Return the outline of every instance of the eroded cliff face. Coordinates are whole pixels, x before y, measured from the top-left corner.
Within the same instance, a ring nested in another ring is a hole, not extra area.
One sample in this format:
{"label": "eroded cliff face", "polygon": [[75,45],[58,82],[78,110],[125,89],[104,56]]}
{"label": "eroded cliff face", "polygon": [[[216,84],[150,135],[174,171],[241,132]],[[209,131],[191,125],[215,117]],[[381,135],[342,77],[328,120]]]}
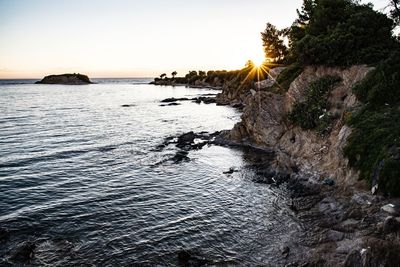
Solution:
{"label": "eroded cliff face", "polygon": [[[355,96],[352,92],[353,85],[364,78],[372,68],[362,65],[345,69],[322,67],[308,67],[294,80],[285,94],[277,94],[261,90],[247,95],[244,101],[245,106],[242,117],[242,121],[235,125],[228,135],[233,142],[249,142],[258,146],[275,149],[278,153],[278,158],[284,165],[284,161],[295,161],[298,167],[310,169],[317,172],[323,177],[330,177],[347,184],[355,183],[358,174],[348,166],[348,161],[343,155],[343,149],[352,129],[345,125],[345,114],[355,109],[359,106]],[[331,106],[329,112],[337,118],[329,135],[323,137],[311,130],[304,130],[289,123],[286,116],[296,101],[304,101],[307,87],[312,82],[327,75],[338,76],[343,80],[331,92],[329,99]]]}

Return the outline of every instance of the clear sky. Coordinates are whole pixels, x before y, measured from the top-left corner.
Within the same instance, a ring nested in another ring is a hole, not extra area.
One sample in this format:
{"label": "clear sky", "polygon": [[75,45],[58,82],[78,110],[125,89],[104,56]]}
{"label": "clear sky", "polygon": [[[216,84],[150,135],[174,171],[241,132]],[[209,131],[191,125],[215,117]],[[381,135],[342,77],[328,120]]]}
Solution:
{"label": "clear sky", "polygon": [[[165,72],[169,74],[175,70],[182,75],[191,69],[198,70],[223,69],[240,69],[248,59],[259,61],[263,56],[260,35],[266,23],[270,22],[280,28],[289,26],[296,17],[296,9],[301,6],[302,0],[171,0],[167,1],[154,0],[0,0],[0,78],[39,78],[45,75],[72,72],[79,72],[87,74],[91,77],[153,77]],[[378,9],[386,6],[387,0],[364,1],[373,2]]]}

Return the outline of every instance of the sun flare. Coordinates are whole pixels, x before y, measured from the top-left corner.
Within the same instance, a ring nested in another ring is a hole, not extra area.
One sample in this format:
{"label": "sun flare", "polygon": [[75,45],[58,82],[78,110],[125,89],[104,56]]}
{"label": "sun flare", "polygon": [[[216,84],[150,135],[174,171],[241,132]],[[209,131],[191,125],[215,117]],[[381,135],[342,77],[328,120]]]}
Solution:
{"label": "sun flare", "polygon": [[259,68],[264,65],[265,61],[265,59],[263,58],[258,58],[260,57],[252,59],[252,61],[255,67]]}

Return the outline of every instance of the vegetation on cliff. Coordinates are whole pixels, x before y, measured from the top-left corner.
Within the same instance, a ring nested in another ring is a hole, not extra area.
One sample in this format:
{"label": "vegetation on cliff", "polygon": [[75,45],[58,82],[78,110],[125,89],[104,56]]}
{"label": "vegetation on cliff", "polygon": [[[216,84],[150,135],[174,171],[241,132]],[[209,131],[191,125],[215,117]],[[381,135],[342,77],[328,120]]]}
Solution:
{"label": "vegetation on cliff", "polygon": [[400,196],[400,51],[392,54],[389,58],[378,65],[374,71],[370,72],[366,78],[353,89],[359,100],[364,104],[361,110],[349,116],[348,122],[354,129],[352,134],[345,149],[345,154],[349,159],[351,165],[359,169],[361,173],[361,177],[367,179],[373,184],[378,184],[380,189],[395,196]]}
{"label": "vegetation on cliff", "polygon": [[330,108],[330,104],[328,100],[330,92],[337,83],[341,81],[340,77],[334,76],[325,76],[311,83],[306,90],[306,98],[304,102],[295,102],[292,111],[288,114],[288,118],[291,123],[307,130],[310,129],[314,129],[321,135],[325,135],[329,133],[331,129],[332,122],[334,118],[328,111]]}
{"label": "vegetation on cliff", "polygon": [[[289,42],[290,46],[285,60],[298,66],[313,65],[320,65],[340,67],[345,67],[356,64],[368,64],[377,67],[367,77],[354,88],[354,93],[363,104],[361,109],[348,115],[348,124],[354,128],[344,152],[349,159],[352,166],[360,170],[361,177],[370,181],[372,185],[378,184],[381,190],[396,196],[400,195],[400,55],[399,44],[392,32],[399,17],[397,5],[399,1],[390,1],[393,7],[391,14],[392,18],[373,10],[371,5],[349,0],[304,0],[302,8],[298,13],[298,18],[288,31]],[[335,82],[332,76],[313,82],[307,90],[307,99],[300,103],[295,103],[292,111],[288,117],[293,124],[300,126],[304,129],[315,129],[322,134],[328,133],[332,119],[332,115],[323,113],[329,109],[328,94]],[[296,68],[292,67],[287,72],[280,74],[292,79],[296,74]]]}

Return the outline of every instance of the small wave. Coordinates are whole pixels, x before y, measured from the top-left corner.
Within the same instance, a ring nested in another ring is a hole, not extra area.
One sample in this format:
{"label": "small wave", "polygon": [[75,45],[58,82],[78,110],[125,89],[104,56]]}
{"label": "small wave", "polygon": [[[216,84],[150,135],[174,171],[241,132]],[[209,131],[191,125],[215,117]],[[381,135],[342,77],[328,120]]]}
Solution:
{"label": "small wave", "polygon": [[57,152],[46,155],[42,155],[38,156],[25,158],[14,161],[4,162],[6,163],[0,163],[0,168],[15,168],[27,166],[40,162],[47,161],[77,157],[84,154],[95,151],[102,152],[108,152],[117,149],[119,146],[127,144],[125,143],[117,145],[109,145],[77,150],[70,150]]}

